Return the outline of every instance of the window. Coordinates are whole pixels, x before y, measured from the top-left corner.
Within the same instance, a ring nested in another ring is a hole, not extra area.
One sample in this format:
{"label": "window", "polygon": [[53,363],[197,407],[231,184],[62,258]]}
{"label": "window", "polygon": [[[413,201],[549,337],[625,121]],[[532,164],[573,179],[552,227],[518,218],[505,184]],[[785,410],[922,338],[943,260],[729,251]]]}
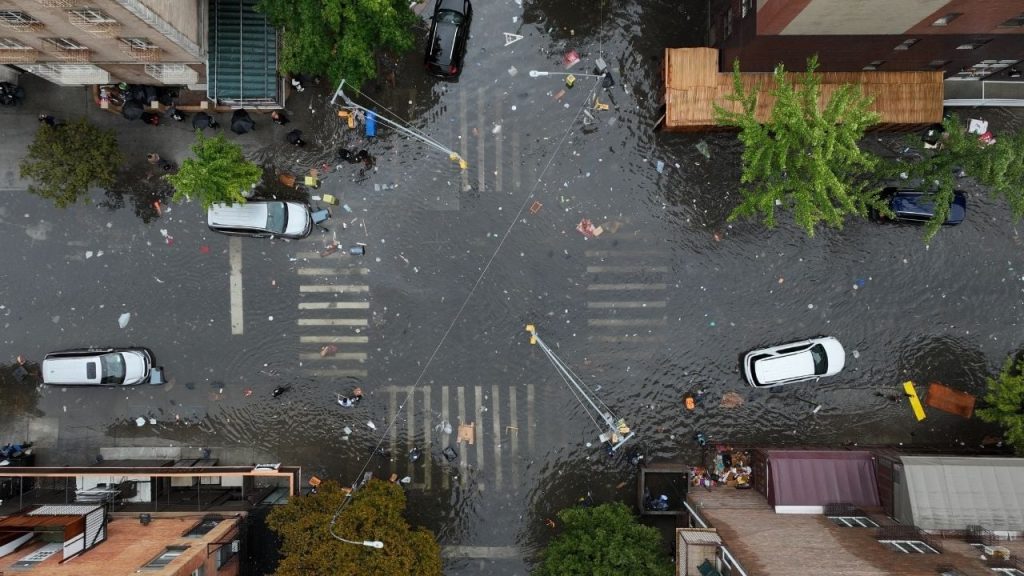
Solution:
{"label": "window", "polygon": [[208,533],[221,522],[221,518],[204,518],[183,535],[186,537],[200,537]]}
{"label": "window", "polygon": [[894,50],[901,51],[910,50],[908,49],[919,41],[918,39],[906,39],[901,43],[894,48]]}
{"label": "window", "polygon": [[864,67],[862,70],[871,71],[876,70],[886,62],[883,60],[877,60],[873,61]]}
{"label": "window", "polygon": [[733,20],[734,16],[733,11],[731,6],[726,12],[724,16],[723,27],[723,40],[731,37],[733,30]]}
{"label": "window", "polygon": [[835,524],[842,527],[856,527],[875,528],[879,525],[866,516],[828,516],[828,519]]}
{"label": "window", "polygon": [[205,576],[205,565],[200,565],[199,567],[194,570],[191,574],[191,576]]}
{"label": "window", "polygon": [[975,39],[970,42],[962,44],[957,46],[957,50],[971,50],[976,49],[990,42],[990,39]]}
{"label": "window", "polygon": [[1024,27],[1024,11],[1021,14],[1002,23],[998,27],[1017,28]]}
{"label": "window", "polygon": [[741,18],[744,18],[751,12],[752,8],[753,0],[741,0]]}
{"label": "window", "polygon": [[1024,571],[1016,568],[992,568],[991,570],[996,574],[1012,576],[1024,576]]}
{"label": "window", "polygon": [[962,13],[954,13],[956,12],[947,14],[936,20],[930,25],[935,26],[948,26],[952,21],[956,19],[962,15]]}
{"label": "window", "polygon": [[880,540],[879,542],[892,551],[908,554],[916,553],[919,554],[940,554],[937,550],[924,542],[919,540]]}
{"label": "window", "polygon": [[120,42],[129,48],[135,50],[153,50],[159,48],[147,38],[137,37],[124,37],[119,38]]}
{"label": "window", "polygon": [[25,45],[17,40],[9,38],[0,38],[0,49],[21,50],[31,50],[31,48]]}
{"label": "window", "polygon": [[98,24],[109,23],[115,23],[117,21],[102,11],[92,8],[76,8],[68,11],[71,16],[83,22]]}
{"label": "window", "polygon": [[70,38],[59,37],[57,38],[44,38],[43,41],[54,47],[65,50],[88,50],[88,47],[85,46],[78,43],[74,40]]}
{"label": "window", "polygon": [[165,567],[175,559],[184,553],[188,548],[188,546],[168,546],[162,553],[150,561],[141,568],[146,569],[161,569]]}
{"label": "window", "polygon": [[23,24],[21,25],[36,24],[40,22],[40,21],[29,15],[24,12],[9,10],[0,10],[0,21],[12,24]]}

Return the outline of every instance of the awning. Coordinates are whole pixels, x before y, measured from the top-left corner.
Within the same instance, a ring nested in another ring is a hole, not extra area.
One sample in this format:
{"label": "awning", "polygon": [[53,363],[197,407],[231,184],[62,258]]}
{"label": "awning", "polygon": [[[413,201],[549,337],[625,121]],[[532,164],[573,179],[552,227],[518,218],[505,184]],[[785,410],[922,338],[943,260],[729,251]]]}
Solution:
{"label": "awning", "polygon": [[1024,531],[1024,458],[912,456],[903,456],[901,460],[910,503],[913,524],[924,530],[963,530],[969,525],[979,525],[991,531]]}
{"label": "awning", "polygon": [[235,107],[256,107],[276,105],[280,100],[277,66],[277,32],[264,15],[254,10],[258,0],[210,0],[210,11],[208,73],[208,98]]}
{"label": "awning", "polygon": [[776,507],[776,511],[815,512],[811,509],[802,510],[798,509],[785,510],[786,507],[823,507],[829,504],[846,503],[861,507],[878,507],[879,503],[874,461],[870,453],[862,451],[836,451],[768,450],[767,455],[770,496],[769,503]]}

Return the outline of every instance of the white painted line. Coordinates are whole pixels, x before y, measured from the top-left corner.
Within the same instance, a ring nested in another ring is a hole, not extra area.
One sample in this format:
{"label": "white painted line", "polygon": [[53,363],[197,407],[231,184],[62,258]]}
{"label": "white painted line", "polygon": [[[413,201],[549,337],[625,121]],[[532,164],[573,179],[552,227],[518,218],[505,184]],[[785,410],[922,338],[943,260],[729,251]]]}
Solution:
{"label": "white painted line", "polygon": [[[391,455],[389,469],[394,473],[397,460],[397,437],[398,427],[396,422],[396,425],[391,426],[389,430],[389,451]],[[394,391],[389,394],[388,405],[388,420],[392,421],[397,413],[397,396],[402,392]]]}
{"label": "white painted line", "polygon": [[474,387],[475,397],[474,428],[475,436],[475,443],[477,459],[475,468],[478,470],[484,470],[484,446],[483,437],[484,428],[482,418],[483,413],[482,408],[482,387],[478,385]]}
{"label": "white painted line", "polygon": [[299,268],[297,271],[298,274],[303,276],[334,275],[352,275],[354,274],[363,275],[367,274],[369,270],[366,268],[360,268],[356,269],[350,268]]}
{"label": "white painted line", "polygon": [[518,450],[518,438],[517,399],[517,388],[513,386],[509,388],[510,418],[510,427],[509,431],[511,458],[511,462],[517,462]]}
{"label": "white painted line", "polygon": [[232,236],[229,240],[230,286],[231,334],[236,335],[243,334],[244,328],[242,275],[242,267],[241,238]]}
{"label": "white painted line", "polygon": [[491,385],[492,405],[491,412],[493,419],[494,454],[495,478],[496,489],[500,490],[502,486],[501,451],[501,442],[502,436],[500,426],[500,388],[495,385]]}
{"label": "white painted line", "polygon": [[622,266],[587,266],[585,270],[589,273],[604,273],[608,272],[615,273],[630,273],[649,272],[668,273],[668,266],[646,266],[638,265],[634,266],[630,265]]}
{"label": "white painted line", "polygon": [[[460,474],[459,472],[460,483],[464,488],[468,482],[467,473],[467,455],[465,450],[466,442],[458,442],[459,462]],[[460,386],[456,389],[457,395],[457,404],[458,424],[465,423],[465,400],[464,387]],[[457,425],[453,425],[453,429],[457,432]]]}
{"label": "white painted line", "polygon": [[637,308],[665,308],[667,301],[596,301],[592,302],[588,301],[585,307],[596,309],[614,309]]}
{"label": "white painted line", "polygon": [[[495,158],[494,166],[495,178],[495,191],[499,193],[503,191],[502,182],[502,149],[503,137],[500,132],[494,136]],[[496,108],[498,112],[497,122],[499,126],[502,124],[502,119],[500,114],[503,110],[503,99],[499,97]]]}
{"label": "white painted line", "polygon": [[485,124],[484,105],[484,87],[480,87],[478,91],[478,112],[477,116],[478,136],[477,140],[478,148],[478,166],[476,167],[478,175],[478,188],[477,192],[481,193],[485,192],[485,181],[486,177],[485,162],[485,145],[486,139],[490,131]]}
{"label": "white painted line", "polygon": [[300,336],[300,343],[344,343],[359,344],[368,342],[368,336]]}
{"label": "white painted line", "polygon": [[311,353],[299,353],[299,359],[302,361],[323,361],[325,362],[341,360],[354,360],[364,362],[367,358],[367,353],[357,352],[336,353],[329,356],[321,356],[321,354],[317,352]]}
{"label": "white painted line", "polygon": [[368,285],[300,285],[300,293],[361,293],[370,291]]}
{"label": "white painted line", "polygon": [[298,326],[367,326],[368,320],[361,318],[353,318],[351,319],[298,319]]}
{"label": "white painted line", "polygon": [[659,326],[665,324],[665,318],[656,318],[654,319],[588,319],[587,324],[591,326]]}
{"label": "white painted line", "polygon": [[298,310],[314,310],[337,309],[369,309],[369,302],[361,302],[341,301],[339,302],[307,302],[298,304]]}
{"label": "white painted line", "polygon": [[319,252],[296,252],[294,256],[297,260],[303,261],[312,260],[322,260],[325,258],[330,258],[337,259],[344,256],[348,257],[347,251],[343,251],[339,248],[336,252],[322,257]]}
{"label": "white painted line", "polygon": [[527,384],[527,431],[528,449],[530,454],[535,454],[535,445],[534,434],[535,424],[534,403],[535,397],[533,384]]}
{"label": "white painted line", "polygon": [[667,284],[663,283],[652,283],[648,284],[640,283],[623,283],[621,284],[592,284],[587,286],[587,290],[663,290],[667,288]]}
{"label": "white painted line", "polygon": [[518,191],[521,185],[520,178],[520,164],[521,162],[519,154],[519,131],[517,127],[512,130],[512,153],[511,157],[512,161],[512,169],[513,185],[515,190]]}
{"label": "white painted line", "polygon": [[[459,90],[460,126],[460,156],[468,162],[468,149],[469,145],[468,138],[468,124],[467,101],[466,90]],[[462,191],[469,188],[469,180],[468,169],[461,170]]]}
{"label": "white painted line", "polygon": [[584,254],[587,257],[605,257],[614,256],[633,257],[641,255],[664,255],[666,251],[650,250],[585,250]]}
{"label": "white painted line", "polygon": [[305,373],[311,376],[318,377],[353,377],[364,378],[368,375],[366,370],[347,369],[306,369]]}
{"label": "white painted line", "polygon": [[[449,417],[449,390],[448,386],[441,386],[441,397],[442,401],[441,408],[441,416],[442,422],[451,424]],[[445,472],[442,476],[442,488],[446,490],[450,488],[450,474],[447,473],[443,465],[441,470]],[[448,447],[450,440],[450,434],[442,430],[441,435],[441,449]]]}
{"label": "white painted line", "polygon": [[421,449],[424,455],[423,458],[424,476],[423,485],[425,490],[431,489],[432,473],[431,467],[433,458],[430,456],[431,451],[431,440],[432,420],[430,416],[432,415],[430,396],[431,387],[422,387],[424,408],[423,413],[423,430],[424,440]]}
{"label": "white painted line", "polygon": [[414,411],[416,393],[411,385],[407,394],[406,413],[406,445],[404,454],[392,454],[396,461],[406,461],[406,476],[415,477],[415,472],[414,463],[408,458],[408,454],[415,445],[415,434],[414,430],[415,420],[415,415]]}
{"label": "white painted line", "polygon": [[596,339],[601,342],[618,343],[651,343],[664,342],[663,338],[652,336],[625,335],[623,336],[597,336]]}

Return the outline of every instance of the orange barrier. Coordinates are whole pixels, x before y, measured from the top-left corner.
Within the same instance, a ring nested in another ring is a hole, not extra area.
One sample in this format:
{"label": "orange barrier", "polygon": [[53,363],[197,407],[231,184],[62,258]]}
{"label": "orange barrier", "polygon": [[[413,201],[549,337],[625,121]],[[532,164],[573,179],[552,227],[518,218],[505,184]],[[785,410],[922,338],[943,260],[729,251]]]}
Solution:
{"label": "orange barrier", "polygon": [[966,418],[970,418],[972,416],[975,404],[975,397],[967,393],[947,387],[937,382],[930,382],[925,401],[928,406],[953,414]]}

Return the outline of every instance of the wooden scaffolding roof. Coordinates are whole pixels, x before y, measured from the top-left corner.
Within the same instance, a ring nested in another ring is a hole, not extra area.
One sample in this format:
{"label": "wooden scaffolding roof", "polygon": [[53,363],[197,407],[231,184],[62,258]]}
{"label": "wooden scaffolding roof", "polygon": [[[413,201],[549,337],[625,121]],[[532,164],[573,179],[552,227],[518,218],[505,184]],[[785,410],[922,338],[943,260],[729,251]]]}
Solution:
{"label": "wooden scaffolding roof", "polygon": [[[671,131],[689,131],[710,130],[719,127],[715,121],[713,102],[727,109],[739,110],[739,103],[726,101],[726,97],[733,92],[732,72],[718,72],[718,50],[711,48],[667,48],[664,63],[665,100],[666,104],[665,129]],[[823,103],[836,89],[845,84],[859,86],[867,94],[875,98],[871,108],[881,115],[880,125],[887,126],[923,125],[941,122],[943,109],[943,73],[939,71],[902,71],[896,72],[863,71],[859,72],[820,72]],[[741,81],[746,89],[758,88],[757,117],[764,122],[769,118],[775,101],[770,92],[774,85],[773,73],[759,72],[741,72]],[[788,80],[797,81],[803,72],[787,73]]]}

